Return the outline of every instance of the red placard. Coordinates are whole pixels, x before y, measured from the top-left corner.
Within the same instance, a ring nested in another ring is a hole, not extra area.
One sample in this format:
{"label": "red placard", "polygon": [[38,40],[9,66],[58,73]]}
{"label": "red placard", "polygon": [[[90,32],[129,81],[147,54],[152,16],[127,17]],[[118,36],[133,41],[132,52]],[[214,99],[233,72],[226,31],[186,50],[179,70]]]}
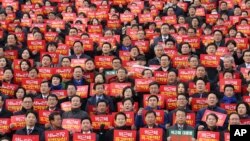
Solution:
{"label": "red placard", "polygon": [[110,87],[109,85],[110,90],[108,91],[110,91],[109,95],[112,96],[116,97],[117,96],[121,95],[124,88],[128,86],[131,86],[131,83],[110,83]]}
{"label": "red placard", "polygon": [[219,17],[219,14],[206,14],[206,23],[213,24],[214,24]]}
{"label": "red placard", "polygon": [[153,82],[155,80],[151,79],[135,79],[135,88],[137,92],[149,92],[149,83]]}
{"label": "red placard", "polygon": [[130,52],[126,51],[119,51],[119,55],[123,62],[125,61],[129,61],[130,59]]}
{"label": "red placard", "polygon": [[21,21],[20,25],[24,27],[31,27],[32,23],[32,19],[21,19]]}
{"label": "red placard", "polygon": [[127,130],[114,130],[114,141],[120,141],[124,140],[131,141],[136,141],[136,131],[132,131],[131,129],[131,131]]}
{"label": "red placard", "polygon": [[75,41],[81,40],[80,39],[80,37],[78,36],[71,36],[67,35],[65,40],[65,44],[70,47],[72,47]]}
{"label": "red placard", "polygon": [[45,23],[33,23],[32,26],[32,28],[37,27],[39,28],[42,33],[43,33],[47,30],[46,29],[47,24]]}
{"label": "red placard", "polygon": [[63,119],[62,124],[62,128],[63,128],[69,131],[77,132],[81,132],[81,120],[79,119],[67,118],[69,119]]}
{"label": "red placard", "polygon": [[194,37],[184,37],[182,38],[183,42],[186,42],[190,44],[192,48],[197,49],[201,48],[200,47],[200,42],[201,42],[200,38]]}
{"label": "red placard", "polygon": [[4,56],[8,59],[13,60],[18,58],[18,54],[17,50],[8,50],[4,51]]}
{"label": "red placard", "polygon": [[14,95],[14,91],[18,88],[18,85],[14,84],[4,83],[3,81],[1,89],[2,94],[7,95],[11,97],[15,96]]}
{"label": "red placard", "polygon": [[38,111],[39,119],[39,123],[41,124],[45,124],[49,123],[49,116],[52,112],[53,111],[44,110],[40,110]]}
{"label": "red placard", "polygon": [[166,96],[171,97],[177,96],[176,90],[176,86],[166,85],[161,85],[160,88],[160,94],[165,96],[166,98]]}
{"label": "red placard", "polygon": [[175,67],[179,66],[177,67],[183,67],[181,66],[185,67],[188,67],[189,63],[188,60],[189,56],[185,55],[178,55],[174,57],[173,60],[173,66]]}
{"label": "red placard", "polygon": [[168,48],[164,48],[164,53],[167,54],[168,54],[168,56],[172,59],[176,56],[177,56],[178,53],[176,49]]}
{"label": "red placard", "polygon": [[142,73],[145,68],[144,66],[136,65],[138,63],[135,61],[130,61],[128,62],[123,62],[123,66],[127,69],[130,74],[131,72],[131,76],[130,77],[135,79],[140,78],[142,78]]}
{"label": "red placard", "polygon": [[9,127],[10,123],[10,118],[0,118],[0,132],[2,133],[6,133],[10,132],[10,125]]}
{"label": "red placard", "polygon": [[248,49],[248,44],[249,46],[248,42],[248,38],[226,38],[225,41],[226,42],[229,40],[234,40],[237,44],[237,48],[244,50],[244,49]]}
{"label": "red placard", "polygon": [[192,98],[191,104],[192,110],[196,112],[201,109],[207,107],[207,105],[206,98]]}
{"label": "red placard", "polygon": [[220,103],[220,107],[226,110],[228,114],[233,113],[231,112],[236,112],[236,104],[230,104]]}
{"label": "red placard", "polygon": [[153,17],[150,13],[148,14],[140,14],[138,15],[139,21],[139,23],[142,23],[153,22]]}
{"label": "red placard", "polygon": [[61,20],[47,20],[47,24],[50,25],[51,28],[56,28],[54,29],[58,28],[64,30],[65,28],[65,21]]}
{"label": "red placard", "polygon": [[45,99],[34,99],[34,103],[33,107],[35,111],[44,110],[47,108],[47,100]]}
{"label": "red placard", "polygon": [[77,86],[77,90],[76,94],[80,96],[82,98],[87,98],[88,96],[88,85],[83,85],[85,86]]}
{"label": "red placard", "polygon": [[222,31],[223,35],[226,35],[228,32],[228,27],[224,25],[220,25],[219,27],[218,25],[213,27],[213,31],[218,30]]}
{"label": "red placard", "polygon": [[55,37],[59,36],[58,35],[58,33],[56,32],[46,32],[44,35],[46,41],[51,42],[55,40]]}
{"label": "red placard", "polygon": [[96,134],[95,133],[85,134],[78,133],[74,133],[73,136],[73,140],[76,141],[96,141]]}
{"label": "red placard", "polygon": [[54,90],[50,92],[54,94],[58,97],[59,100],[64,98],[67,97],[67,90]]}
{"label": "red placard", "polygon": [[66,130],[52,130],[50,131],[45,131],[45,141],[50,141],[54,140],[55,141],[60,141],[58,140],[63,141],[68,141],[69,139],[69,132]]}
{"label": "red placard", "polygon": [[201,54],[200,56],[201,64],[205,66],[205,67],[209,67],[216,68],[219,66],[220,62],[220,57],[215,55]]}
{"label": "red placard", "polygon": [[196,8],[196,12],[195,15],[198,16],[205,16],[205,9],[203,8]]}
{"label": "red placard", "polygon": [[[194,127],[195,127],[196,124],[195,123],[196,116],[195,113],[187,113],[186,118],[186,123],[191,126]],[[176,114],[173,114],[173,120],[172,124],[174,125],[176,122]]]}
{"label": "red placard", "polygon": [[172,15],[170,16],[166,16],[162,17],[162,21],[165,23],[167,23],[171,25],[173,25],[177,24],[177,19],[176,15]]}
{"label": "red placard", "polygon": [[43,7],[43,12],[45,15],[51,13],[49,12],[54,12],[56,8],[53,6],[43,6],[42,9]]}
{"label": "red placard", "polygon": [[194,69],[179,69],[178,71],[178,75],[181,82],[187,82],[193,80],[194,76],[195,76],[196,70]]}
{"label": "red placard", "polygon": [[169,96],[165,97],[166,108],[169,110],[173,110],[177,108],[177,98],[178,97],[174,96],[167,97]]}
{"label": "red placard", "polygon": [[130,13],[126,13],[124,14],[120,14],[120,18],[121,22],[131,22],[134,18],[134,14]]}
{"label": "red placard", "polygon": [[91,33],[102,33],[102,26],[100,25],[89,25],[87,26],[88,28],[88,32]]}
{"label": "red placard", "polygon": [[63,20],[67,22],[72,21],[74,21],[75,20],[77,16],[76,17],[76,13],[62,13],[63,19]]}
{"label": "red placard", "polygon": [[103,123],[105,125],[105,129],[109,129],[110,126],[111,128],[113,121],[113,116],[111,115],[93,115],[89,116],[91,117],[93,129],[100,129],[100,127]]}
{"label": "red placard", "polygon": [[81,40],[83,44],[84,50],[85,51],[93,51],[93,39],[87,38],[85,39],[83,39]]}
{"label": "red placard", "polygon": [[38,68],[39,72],[39,76],[38,74],[39,78],[43,79],[50,80],[52,75],[55,74],[55,69],[53,68],[49,68],[42,67]]}
{"label": "red placard", "polygon": [[68,45],[64,44],[58,44],[58,49],[57,47],[56,52],[62,55],[68,56],[69,54],[70,47]]}
{"label": "red placard", "polygon": [[222,57],[227,54],[229,54],[228,48],[226,47],[218,47],[216,51],[216,56]]}
{"label": "red placard", "polygon": [[219,132],[205,131],[198,131],[198,136],[197,137],[198,141],[219,141],[220,139],[220,133]]}
{"label": "red placard", "polygon": [[160,128],[155,128],[151,129],[147,128],[140,128],[139,133],[140,137],[140,141],[162,141],[163,139],[162,140],[163,136],[163,130]]}
{"label": "red placard", "polygon": [[224,141],[230,141],[230,133],[226,132],[224,134]]}
{"label": "red placard", "polygon": [[100,46],[102,46],[104,42],[109,42],[112,46],[116,46],[116,38],[114,37],[100,37],[98,40]]}
{"label": "red placard", "polygon": [[250,123],[250,118],[246,118],[248,119],[240,119],[241,124],[244,125],[249,125]]}
{"label": "red placard", "polygon": [[225,114],[213,111],[207,109],[204,113],[202,119],[202,121],[206,122],[204,121],[206,121],[206,117],[209,113],[213,113],[217,115],[218,117],[217,127],[218,126],[223,126],[225,121],[227,117],[227,114]]}
{"label": "red placard", "polygon": [[236,27],[237,31],[241,32],[247,35],[250,35],[250,25],[237,25]]}
{"label": "red placard", "polygon": [[12,124],[15,126],[11,129],[13,130],[17,130],[22,128],[25,127],[25,117],[26,119],[25,115],[14,115],[16,116],[11,116],[11,124]]}
{"label": "red placard", "polygon": [[40,91],[40,85],[42,81],[42,79],[24,79],[22,82],[22,86],[27,90],[38,91],[36,92]]}
{"label": "red placard", "polygon": [[45,51],[45,44],[46,46],[45,40],[29,40],[27,41],[28,45],[28,48],[32,51]]}
{"label": "red placard", "polygon": [[61,68],[62,67],[58,68],[55,68],[55,73],[56,73],[61,75],[63,79],[71,79],[73,76],[73,69],[71,67],[67,67]]}
{"label": "red placard", "polygon": [[161,85],[163,85],[167,84],[167,78],[168,72],[160,71],[154,71],[154,75],[155,81]]}
{"label": "red placard", "polygon": [[21,107],[22,101],[21,99],[6,99],[5,104],[6,109],[12,112],[15,112],[21,110],[22,106]]}
{"label": "red placard", "polygon": [[66,112],[71,110],[71,102],[70,101],[66,102],[61,103],[61,105],[60,105],[62,110]]}
{"label": "red placard", "polygon": [[220,81],[219,79],[220,92],[224,92],[224,86],[227,84],[232,84],[233,85],[235,90],[234,91],[234,92],[239,93],[241,92],[241,84],[242,80],[240,79],[221,79]]}
{"label": "red placard", "polygon": [[107,23],[107,27],[111,29],[116,29],[121,27],[121,23],[120,20],[108,20]]}
{"label": "red placard", "polygon": [[[20,42],[24,42],[25,36],[23,32],[15,33],[16,36],[17,36],[18,41],[20,41]],[[2,38],[1,35],[0,36]],[[1,31],[0,31],[1,32]],[[0,33],[1,34],[1,33]]]}
{"label": "red placard", "polygon": [[[159,94],[160,95],[156,95],[158,98],[159,99],[158,104],[159,107],[164,108],[165,106],[165,102],[164,104],[165,100],[164,102],[165,97],[164,96]],[[145,94],[147,95],[143,95],[143,100],[144,104],[143,102],[145,108],[148,104],[148,99],[150,95],[151,94]]]}
{"label": "red placard", "polygon": [[248,103],[250,106],[250,96],[243,96],[243,101]]}
{"label": "red placard", "polygon": [[84,70],[85,66],[85,61],[88,59],[71,59],[71,66],[72,68],[77,66],[81,66]]}
{"label": "red placard", "polygon": [[214,38],[213,40],[214,37],[210,35],[203,35],[202,37],[201,35],[201,40],[202,42],[205,46],[209,44],[210,43],[214,42]]}
{"label": "red placard", "polygon": [[55,52],[41,52],[40,58],[40,62],[42,62],[42,59],[44,55],[50,55],[52,58],[52,63],[54,64],[58,64],[59,62],[59,54]]}
{"label": "red placard", "polygon": [[145,53],[148,53],[149,51],[149,41],[134,41],[133,44],[134,45],[138,47],[139,49]]}
{"label": "red placard", "polygon": [[98,68],[111,69],[112,67],[112,59],[115,57],[111,56],[95,56],[95,60],[96,68]]}
{"label": "red placard", "polygon": [[12,140],[13,141],[27,141],[25,140],[30,141],[39,141],[39,135],[20,135],[14,134]]}
{"label": "red placard", "polygon": [[15,70],[14,71],[14,82],[18,84],[22,82],[23,80],[24,79],[28,77],[28,72],[27,71]]}

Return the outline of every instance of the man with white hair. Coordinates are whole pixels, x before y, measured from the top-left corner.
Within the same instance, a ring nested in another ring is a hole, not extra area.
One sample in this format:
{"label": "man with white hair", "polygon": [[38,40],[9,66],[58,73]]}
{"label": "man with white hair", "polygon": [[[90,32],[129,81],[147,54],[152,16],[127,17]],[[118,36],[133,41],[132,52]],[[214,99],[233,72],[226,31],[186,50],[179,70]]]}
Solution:
{"label": "man with white hair", "polygon": [[155,57],[151,59],[148,61],[148,65],[160,65],[160,58],[164,53],[164,51],[163,46],[158,44],[158,46],[157,44],[154,48]]}

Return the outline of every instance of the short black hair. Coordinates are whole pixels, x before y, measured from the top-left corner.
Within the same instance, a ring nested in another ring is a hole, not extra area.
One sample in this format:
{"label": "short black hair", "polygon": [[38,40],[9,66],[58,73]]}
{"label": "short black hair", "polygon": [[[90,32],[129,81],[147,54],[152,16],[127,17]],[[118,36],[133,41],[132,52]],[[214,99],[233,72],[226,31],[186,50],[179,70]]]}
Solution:
{"label": "short black hair", "polygon": [[224,87],[224,92],[226,88],[229,87],[233,89],[234,90],[235,90],[234,86],[231,84],[226,84]]}
{"label": "short black hair", "polygon": [[175,115],[178,111],[185,113],[185,117],[187,114],[187,112],[183,109],[179,108],[175,111]]}
{"label": "short black hair", "polygon": [[118,115],[123,115],[125,118],[126,121],[127,117],[125,113],[121,112],[117,112],[114,117],[115,121]]}
{"label": "short black hair", "polygon": [[122,104],[123,104],[127,101],[131,101],[132,105],[134,105],[134,100],[131,98],[126,98],[122,100]]}
{"label": "short black hair", "polygon": [[159,101],[159,99],[157,95],[150,95],[147,100],[149,100],[151,98],[156,98],[158,103]]}
{"label": "short black hair", "polygon": [[102,85],[104,89],[105,87],[103,83],[98,83],[100,82],[96,83],[95,83],[93,87],[94,90],[96,90],[96,88],[98,85]]}
{"label": "short black hair", "polygon": [[55,117],[55,116],[60,115],[61,117],[61,113],[59,112],[52,112],[49,116],[49,121],[53,121]]}
{"label": "short black hair", "polygon": [[96,106],[97,106],[101,103],[105,103],[106,105],[107,106],[108,106],[108,102],[106,100],[102,99],[98,101],[97,100]]}
{"label": "short black hair", "polygon": [[56,98],[57,102],[59,100],[57,96],[58,95],[53,94],[49,94],[47,98],[48,100],[50,96],[51,97],[52,97]]}
{"label": "short black hair", "polygon": [[218,116],[214,113],[209,113],[206,117],[206,121],[210,115],[211,116],[215,117],[217,123],[218,121]]}
{"label": "short black hair", "polygon": [[156,112],[152,110],[148,110],[147,112],[146,110],[145,117],[149,114],[154,114],[155,117],[157,117]]}
{"label": "short black hair", "polygon": [[25,98],[31,98],[33,103],[34,101],[34,99],[32,95],[26,95],[22,98],[22,102]]}
{"label": "short black hair", "polygon": [[90,117],[85,117],[81,119],[81,123],[83,120],[89,120],[92,125],[92,121]]}
{"label": "short black hair", "polygon": [[37,112],[33,111],[27,111],[25,115],[26,118],[29,114],[33,114],[36,118],[38,121],[38,116]]}

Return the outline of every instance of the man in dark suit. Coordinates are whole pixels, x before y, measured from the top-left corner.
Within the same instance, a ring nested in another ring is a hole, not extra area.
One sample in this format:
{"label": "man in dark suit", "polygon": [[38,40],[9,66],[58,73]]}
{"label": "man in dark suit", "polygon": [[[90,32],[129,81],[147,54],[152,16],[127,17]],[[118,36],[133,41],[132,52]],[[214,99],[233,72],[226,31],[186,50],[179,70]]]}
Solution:
{"label": "man in dark suit", "polygon": [[30,111],[26,113],[26,117],[25,121],[26,123],[26,127],[25,127],[21,129],[17,130],[15,134],[22,135],[39,135],[39,141],[43,141],[45,140],[44,137],[44,130],[36,126],[37,120],[38,122],[37,113],[33,111]]}
{"label": "man in dark suit", "polygon": [[217,47],[225,46],[225,40],[223,38],[223,34],[221,30],[216,30],[213,32],[213,36],[214,42],[215,43]]}
{"label": "man in dark suit", "polygon": [[35,97],[37,99],[47,99],[49,94],[50,94],[50,82],[48,81],[43,81],[40,85],[40,94]]}
{"label": "man in dark suit", "polygon": [[84,55],[84,50],[83,43],[80,41],[75,41],[73,45],[73,48],[74,54],[69,57],[72,59],[81,59],[85,58],[86,59],[90,59],[90,56],[89,56],[85,54]]}
{"label": "man in dark suit", "polygon": [[62,127],[62,117],[60,113],[58,112],[53,112],[49,115],[49,119],[50,125],[46,130],[64,130]]}
{"label": "man in dark suit", "polygon": [[154,48],[155,57],[149,60],[148,65],[160,65],[160,58],[164,53],[163,46],[161,45],[156,45]]}
{"label": "man in dark suit", "polygon": [[86,110],[84,111],[90,112],[90,107],[94,107],[96,106],[98,101],[101,100],[106,100],[107,104],[108,102],[109,108],[109,112],[113,112],[114,110],[114,105],[113,101],[110,97],[105,94],[104,93],[104,85],[101,83],[97,83],[95,84],[94,85],[94,89],[96,92],[96,94],[88,99],[87,101]]}
{"label": "man in dark suit", "polygon": [[240,71],[241,68],[250,68],[250,50],[247,50],[243,52],[243,57],[244,63],[238,66],[237,70]]}
{"label": "man in dark suit", "polygon": [[21,110],[14,113],[14,115],[24,115],[29,111],[33,111],[33,104],[34,100],[32,96],[31,95],[27,95],[23,97],[22,102],[22,109]]}
{"label": "man in dark suit", "polygon": [[[176,114],[176,123],[172,126],[168,128],[168,132],[170,130],[190,130],[194,131],[194,128],[188,125],[187,125],[186,121],[186,117],[187,115],[185,110],[183,109],[178,109],[175,114]],[[167,139],[168,141],[172,140],[171,139],[170,135]],[[195,138],[192,138],[192,140],[195,140]]]}
{"label": "man in dark suit", "polygon": [[1,94],[0,97],[0,118],[10,118],[12,116],[12,112],[11,112],[4,108],[4,104],[5,100],[3,96]]}
{"label": "man in dark suit", "polygon": [[167,55],[165,54],[161,56],[160,59],[160,65],[161,67],[155,71],[162,71],[166,72],[170,70],[173,70],[177,72],[176,69],[172,68],[171,65],[171,58]]}
{"label": "man in dark suit", "polygon": [[77,66],[73,68],[73,79],[72,77],[71,81],[67,82],[69,83],[67,84],[72,83],[76,86],[89,85],[89,82],[83,77],[84,71],[81,66]]}

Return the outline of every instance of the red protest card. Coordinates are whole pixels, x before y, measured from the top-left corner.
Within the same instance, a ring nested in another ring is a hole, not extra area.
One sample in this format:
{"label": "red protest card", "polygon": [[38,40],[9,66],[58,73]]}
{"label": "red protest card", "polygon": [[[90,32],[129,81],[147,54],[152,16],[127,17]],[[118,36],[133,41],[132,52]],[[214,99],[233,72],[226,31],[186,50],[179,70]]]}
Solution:
{"label": "red protest card", "polygon": [[95,56],[95,63],[97,68],[101,68],[108,69],[112,68],[112,59],[115,57],[111,56]]}
{"label": "red protest card", "polygon": [[186,42],[190,44],[192,48],[197,49],[201,48],[200,47],[201,39],[196,37],[183,37],[183,42]]}
{"label": "red protest card", "polygon": [[171,25],[173,25],[177,24],[177,19],[176,15],[172,15],[170,16],[166,16],[162,17],[162,21],[165,23],[167,23]]}
{"label": "red protest card", "polygon": [[39,119],[39,123],[41,124],[45,124],[49,123],[49,116],[52,112],[53,111],[44,110],[40,110],[38,111]]}
{"label": "red protest card", "polygon": [[28,79],[23,79],[22,84],[22,86],[27,90],[29,90],[38,91],[36,92],[40,91],[40,85],[42,81],[42,79],[30,79],[26,78]]}
{"label": "red protest card", "polygon": [[14,126],[15,127],[11,129],[13,130],[17,130],[25,127],[25,117],[26,119],[25,115],[18,115],[14,116],[11,116],[11,122]]}
{"label": "red protest card", "polygon": [[224,86],[227,84],[232,84],[234,87],[235,91],[233,92],[240,93],[241,91],[241,84],[242,80],[240,79],[222,79],[219,81],[220,91],[220,92],[224,92]]}
{"label": "red protest card", "polygon": [[4,55],[7,59],[14,60],[18,58],[18,54],[17,50],[6,50],[5,52],[4,50]]}
{"label": "red protest card", "polygon": [[206,14],[206,23],[213,24],[214,24],[219,17],[219,14]]}
{"label": "red protest card", "polygon": [[39,141],[39,135],[20,135],[14,134],[13,137],[12,141],[27,141],[25,140],[32,141]]}
{"label": "red protest card", "polygon": [[159,83],[160,85],[164,85],[167,84],[167,78],[168,72],[160,71],[154,71],[154,75],[155,81]]}
{"label": "red protest card", "polygon": [[173,110],[177,108],[177,97],[175,96],[168,96],[170,97],[165,97],[166,109],[171,110]]}
{"label": "red protest card", "polygon": [[233,113],[231,112],[236,112],[236,104],[230,104],[220,103],[220,107],[226,110],[228,114]]}
{"label": "red protest card", "polygon": [[34,102],[33,107],[35,111],[44,110],[47,108],[47,100],[45,99],[34,99]]}
{"label": "red protest card", "polygon": [[46,32],[44,35],[46,41],[51,42],[55,40],[55,37],[59,36],[58,35],[58,33],[56,32]]}
{"label": "red protest card", "polygon": [[135,87],[137,92],[149,92],[149,83],[153,82],[155,80],[151,79],[135,79]]}
{"label": "red protest card", "polygon": [[225,121],[227,117],[227,114],[225,114],[213,111],[209,110],[206,110],[204,114],[203,113],[202,121],[206,122],[204,121],[206,121],[206,116],[210,113],[215,113],[218,117],[217,127],[218,126],[223,126]]}
{"label": "red protest card", "polygon": [[88,85],[83,85],[85,86],[77,86],[77,90],[76,94],[80,96],[82,98],[87,98],[88,96],[88,87],[89,89]]}
{"label": "red protest card", "polygon": [[66,112],[71,110],[71,102],[70,101],[66,102],[61,103],[61,105],[60,105],[62,110]]}
{"label": "red protest card", "polygon": [[80,119],[76,119],[70,118],[68,119],[63,119],[62,124],[62,128],[63,128],[69,131],[77,132],[81,132],[81,120]]}
{"label": "red protest card", "polygon": [[155,128],[151,129],[147,128],[140,128],[139,133],[140,137],[140,141],[162,141],[163,135],[163,130],[160,128]]}
{"label": "red protest card", "polygon": [[55,73],[55,69],[53,68],[42,67],[38,68],[39,71],[39,76],[38,74],[39,78],[43,79],[50,80],[52,75]]}
{"label": "red protest card", "polygon": [[184,82],[188,82],[192,80],[193,80],[194,76],[195,76],[196,70],[195,69],[191,69],[187,68],[189,69],[180,69],[178,70],[178,74],[180,81]]}
{"label": "red protest card", "polygon": [[206,98],[192,98],[191,105],[193,111],[197,111],[203,108],[207,107],[207,105]]}
{"label": "red protest card", "polygon": [[110,96],[114,96],[115,97],[121,95],[124,88],[128,86],[131,86],[131,83],[110,83],[110,87],[109,85],[110,91],[109,89],[110,93]]}
{"label": "red protest card", "polygon": [[56,140],[64,141],[68,141],[69,139],[69,131],[65,130],[52,130],[50,131],[45,131],[45,141]]}
{"label": "red protest card", "polygon": [[8,96],[13,97],[14,95],[15,90],[18,88],[18,85],[14,84],[4,83],[3,81],[2,85],[1,89],[0,89],[2,93],[3,94]]}
{"label": "red protest card", "polygon": [[114,141],[119,141],[123,140],[136,141],[136,131],[132,131],[131,129],[131,131],[127,130],[114,130]]}
{"label": "red protest card", "polygon": [[95,133],[85,134],[78,133],[74,133],[73,136],[73,140],[76,141],[96,141],[96,134]]}
{"label": "red protest card", "polygon": [[67,90],[54,90],[50,92],[54,94],[58,97],[59,100],[64,98],[67,97]]}
{"label": "red protest card", "polygon": [[210,140],[215,141],[219,141],[220,139],[220,133],[219,132],[205,131],[198,131],[198,136],[197,137],[198,141],[206,141]]}
{"label": "red protest card", "polygon": [[59,68],[55,68],[55,72],[56,74],[60,74],[61,75],[63,79],[71,79],[73,76],[73,69],[70,67],[61,67]]}
{"label": "red protest card", "polygon": [[100,129],[100,127],[103,123],[105,125],[105,129],[109,129],[110,126],[111,128],[113,121],[113,116],[111,115],[93,115],[89,116],[91,117],[93,129]]}
{"label": "red protest card", "polygon": [[160,88],[160,94],[165,96],[166,98],[166,96],[171,97],[177,96],[176,87],[177,86],[165,85],[161,85]]}
{"label": "red protest card", "polygon": [[81,66],[84,70],[85,66],[85,61],[88,59],[83,58],[85,59],[71,59],[71,66],[72,68],[77,66]]}
{"label": "red protest card", "polygon": [[0,132],[2,133],[6,133],[10,132],[10,125],[9,127],[10,123],[10,118],[0,118]]}
{"label": "red protest card", "polygon": [[220,57],[215,55],[201,54],[200,56],[201,64],[205,66],[206,67],[210,67],[215,68],[219,66],[220,61]]}
{"label": "red protest card", "polygon": [[173,66],[175,67],[179,66],[178,67],[184,66],[182,67],[187,67],[189,64],[188,60],[189,56],[185,55],[178,55],[174,57],[173,58]]}

